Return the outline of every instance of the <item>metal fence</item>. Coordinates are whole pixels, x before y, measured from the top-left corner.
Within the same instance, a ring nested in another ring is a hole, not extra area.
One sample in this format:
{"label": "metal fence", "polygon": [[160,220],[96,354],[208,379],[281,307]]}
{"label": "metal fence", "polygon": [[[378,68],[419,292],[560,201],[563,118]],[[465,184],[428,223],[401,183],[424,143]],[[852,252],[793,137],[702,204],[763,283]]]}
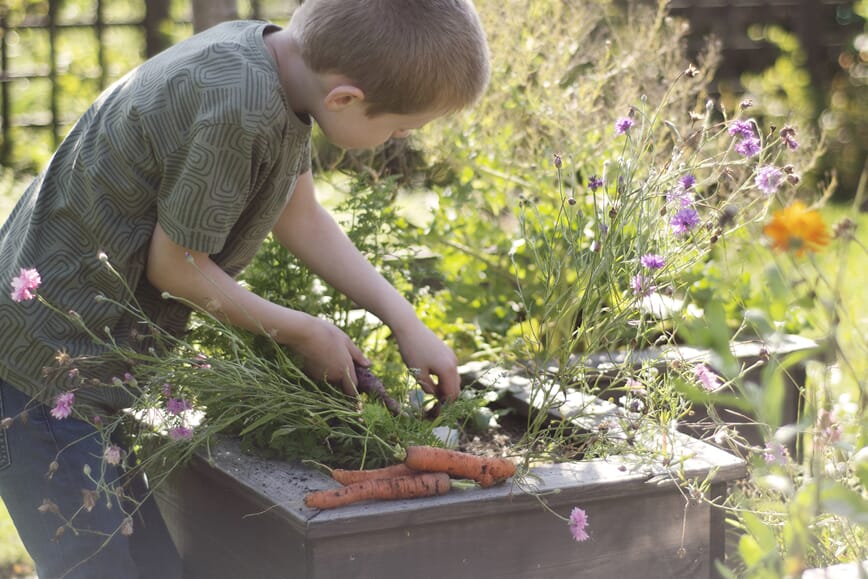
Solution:
{"label": "metal fence", "polygon": [[[158,52],[192,32],[190,13],[180,13],[179,6],[189,12],[190,3],[173,2],[169,0],[148,0],[140,2],[113,0],[94,0],[77,4],[86,5],[84,10],[64,11],[65,0],[45,0],[37,3],[19,3],[16,11],[0,1],[0,165],[34,169],[14,150],[34,141],[40,143],[29,147],[45,150],[56,148],[69,127],[83,111],[80,106],[64,106],[64,99],[89,102],[118,76],[127,72],[111,66],[109,38],[119,30],[130,31],[129,40],[113,50],[124,54],[124,62],[132,65]],[[246,3],[240,17],[282,19],[289,18],[294,2],[266,2],[252,0]],[[84,70],[74,70],[64,59],[60,47],[83,42],[85,36],[94,48],[86,56],[95,63]],[[120,7],[133,6],[138,15],[117,17]],[[36,43],[48,49],[34,57]],[[28,101],[38,99],[38,104],[30,106]],[[32,164],[39,165],[41,160],[35,159]],[[64,79],[76,81],[64,83]]]}
{"label": "metal fence", "polygon": [[[62,101],[67,95],[61,81],[73,74],[87,77],[88,89],[81,92],[94,96],[113,80],[108,54],[107,36],[115,29],[136,30],[135,45],[121,47],[125,52],[148,57],[173,42],[172,26],[188,35],[190,15],[171,14],[172,6],[191,4],[168,0],[145,0],[139,3],[117,0],[92,0],[85,16],[67,18],[62,15],[64,0],[49,0],[23,4],[40,6],[42,10],[32,14],[15,13],[0,1],[0,165],[21,167],[28,155],[16,154],[15,148],[25,146],[35,133],[42,132],[43,149],[54,149],[69,126],[82,111],[73,106],[63,106]],[[853,13],[854,0],[670,0],[671,14],[690,20],[692,49],[697,49],[710,34],[722,40],[724,56],[719,78],[736,79],[741,72],[762,70],[774,61],[775,48],[749,32],[755,25],[778,24],[799,36],[806,58],[806,64],[815,86],[824,87],[834,73],[836,61],[845,43],[864,27],[864,22]],[[73,31],[94,36],[96,64],[87,70],[74,73],[60,64],[58,46]],[[12,39],[28,33],[42,35],[48,47],[46,56],[21,67],[12,54]],[[285,0],[275,3],[264,0],[250,0],[240,17],[281,19],[289,16],[296,3]],[[26,107],[16,86],[44,82],[47,103]],[[135,4],[144,8],[139,16],[126,19],[106,16],[118,4]]]}

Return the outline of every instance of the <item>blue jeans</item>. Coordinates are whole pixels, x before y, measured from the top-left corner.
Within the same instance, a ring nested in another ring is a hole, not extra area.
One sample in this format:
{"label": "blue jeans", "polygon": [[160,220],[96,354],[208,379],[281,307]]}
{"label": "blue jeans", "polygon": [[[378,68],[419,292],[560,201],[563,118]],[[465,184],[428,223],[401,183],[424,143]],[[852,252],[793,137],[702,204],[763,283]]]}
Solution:
{"label": "blue jeans", "polygon": [[[102,463],[103,447],[100,436],[90,424],[71,418],[57,420],[50,415],[49,410],[0,378],[0,418],[13,418],[12,424],[0,429],[0,494],[13,520],[19,535],[35,563],[40,579],[103,579],[176,579],[182,576],[180,559],[153,498],[148,497],[132,517],[133,531],[129,536],[118,532],[127,516],[118,505],[119,498],[101,493],[89,512],[83,508],[83,490],[94,490],[97,485],[84,474],[84,466],[89,464],[93,477],[98,477],[102,467],[106,469],[104,481],[119,481],[125,477],[120,467]],[[127,484],[124,490],[135,497],[146,496],[146,483],[141,476]],[[51,476],[47,476],[50,464],[56,460],[59,465]],[[57,535],[64,522],[74,516],[72,524]]]}

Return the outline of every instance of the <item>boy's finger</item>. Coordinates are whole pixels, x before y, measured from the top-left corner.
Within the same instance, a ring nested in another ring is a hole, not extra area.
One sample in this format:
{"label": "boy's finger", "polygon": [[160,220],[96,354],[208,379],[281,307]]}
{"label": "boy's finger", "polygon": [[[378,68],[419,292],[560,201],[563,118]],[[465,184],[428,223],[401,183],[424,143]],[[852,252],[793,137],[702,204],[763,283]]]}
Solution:
{"label": "boy's finger", "polygon": [[438,375],[438,384],[437,382],[438,398],[442,401],[454,401],[460,396],[460,378],[457,373],[453,373],[449,372],[442,375]]}

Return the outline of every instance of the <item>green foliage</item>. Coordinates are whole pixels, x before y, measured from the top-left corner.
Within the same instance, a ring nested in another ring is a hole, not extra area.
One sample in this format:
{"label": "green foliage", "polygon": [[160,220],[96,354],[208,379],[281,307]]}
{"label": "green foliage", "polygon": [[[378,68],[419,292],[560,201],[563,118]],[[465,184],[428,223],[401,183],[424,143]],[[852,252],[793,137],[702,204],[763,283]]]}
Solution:
{"label": "green foliage", "polygon": [[[474,109],[447,122],[434,123],[422,140],[431,158],[431,180],[440,198],[434,218],[418,241],[441,255],[443,277],[452,294],[447,305],[452,318],[475,321],[486,336],[512,335],[528,314],[519,295],[518,282],[534,278],[526,271],[532,255],[515,246],[519,241],[519,221],[531,205],[541,220],[556,215],[564,202],[560,185],[573,188],[580,203],[574,209],[586,212],[585,222],[593,229],[599,227],[598,216],[590,211],[587,182],[592,175],[603,176],[605,161],[613,172],[623,143],[610,130],[616,119],[641,106],[640,95],[652,103],[666,102],[666,115],[680,125],[702,98],[703,83],[713,73],[715,53],[706,54],[706,67],[697,77],[686,77],[672,87],[671,80],[679,76],[687,65],[679,42],[686,30],[682,23],[665,18],[665,11],[632,4],[623,12],[608,2],[582,3],[478,2],[480,12],[488,27],[492,58],[492,88]],[[550,166],[553,154],[559,152],[567,169],[557,176]],[[537,288],[525,285],[524,296],[541,295]],[[660,129],[658,121],[649,120],[649,128]],[[561,279],[565,283],[575,274],[565,274]]]}

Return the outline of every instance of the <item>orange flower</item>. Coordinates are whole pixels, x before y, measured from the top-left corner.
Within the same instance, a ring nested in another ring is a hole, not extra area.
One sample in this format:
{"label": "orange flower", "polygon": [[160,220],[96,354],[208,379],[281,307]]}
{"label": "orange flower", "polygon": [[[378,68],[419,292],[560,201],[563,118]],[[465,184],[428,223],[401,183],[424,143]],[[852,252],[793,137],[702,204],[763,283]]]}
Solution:
{"label": "orange flower", "polygon": [[795,201],[790,206],[774,212],[771,221],[764,228],[764,234],[771,239],[773,248],[779,250],[794,250],[797,256],[801,256],[807,251],[817,252],[829,243],[830,239],[825,223],[818,211],[810,210],[800,201]]}

